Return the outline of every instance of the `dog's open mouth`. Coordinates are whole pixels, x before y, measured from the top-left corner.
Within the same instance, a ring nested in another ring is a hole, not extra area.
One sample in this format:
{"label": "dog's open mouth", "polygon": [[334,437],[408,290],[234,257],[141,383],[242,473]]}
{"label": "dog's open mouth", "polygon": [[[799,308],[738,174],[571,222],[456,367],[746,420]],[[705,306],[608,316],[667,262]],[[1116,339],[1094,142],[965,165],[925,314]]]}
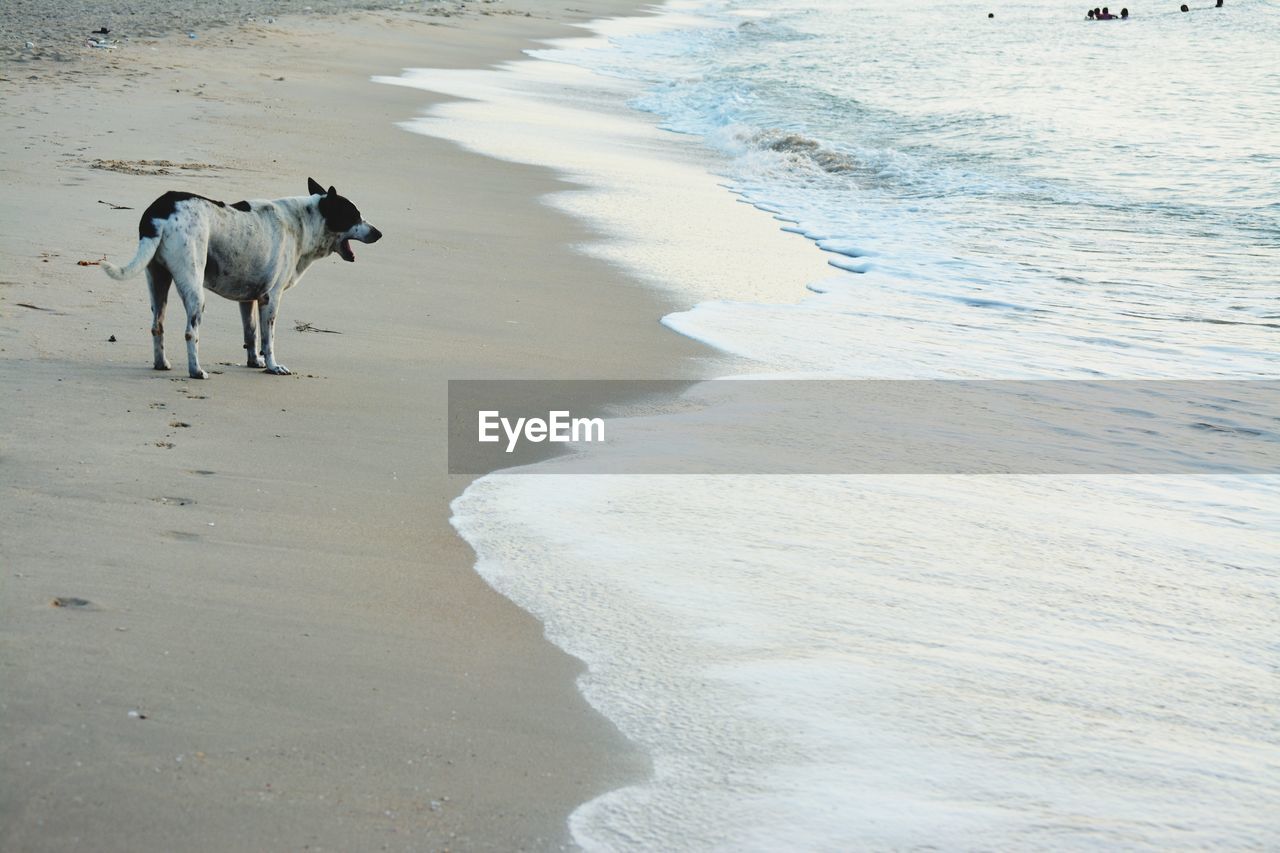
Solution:
{"label": "dog's open mouth", "polygon": [[340,243],[338,251],[343,260],[350,262],[355,262],[355,255],[351,247],[349,239],[343,239]]}

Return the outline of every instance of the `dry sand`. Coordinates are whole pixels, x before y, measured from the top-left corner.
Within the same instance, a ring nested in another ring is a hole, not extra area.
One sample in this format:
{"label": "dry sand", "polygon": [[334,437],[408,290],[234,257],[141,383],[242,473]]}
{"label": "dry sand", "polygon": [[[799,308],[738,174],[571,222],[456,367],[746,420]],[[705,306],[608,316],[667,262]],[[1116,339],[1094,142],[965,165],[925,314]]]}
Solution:
{"label": "dry sand", "polygon": [[[573,11],[529,3],[533,15],[384,13],[292,17],[202,33],[131,39],[117,51],[89,50],[69,63],[32,59],[0,66],[0,555],[0,850],[553,850],[568,842],[564,818],[581,801],[647,773],[647,762],[582,701],[572,684],[581,666],[546,643],[537,622],[492,592],[472,571],[472,553],[448,528],[448,503],[466,484],[445,474],[445,380],[484,377],[656,377],[697,374],[704,351],[657,325],[667,305],[605,264],[565,249],[590,235],[535,199],[564,186],[548,172],[486,160],[392,126],[423,108],[424,93],[367,81],[412,65],[473,66],[516,56],[529,38],[568,34],[563,23],[627,8],[626,2],[575,2]],[[200,347],[210,381],[186,379],[179,303],[169,303],[170,373],[152,371],[145,281],[114,282],[81,261],[132,256],[139,212],[162,191],[181,188],[228,201],[304,194],[307,176],[338,185],[387,236],[351,263],[324,260],[283,300],[278,353],[295,375],[277,378],[243,367],[236,307],[211,294]],[[293,331],[304,322],[342,334]]]}

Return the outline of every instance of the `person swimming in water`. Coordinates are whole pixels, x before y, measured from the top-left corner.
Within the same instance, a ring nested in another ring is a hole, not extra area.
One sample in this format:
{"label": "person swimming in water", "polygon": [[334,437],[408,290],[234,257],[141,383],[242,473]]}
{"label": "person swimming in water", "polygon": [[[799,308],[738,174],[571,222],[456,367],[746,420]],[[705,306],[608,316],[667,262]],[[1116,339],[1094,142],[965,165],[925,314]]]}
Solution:
{"label": "person swimming in water", "polygon": [[1108,7],[1102,7],[1088,10],[1085,17],[1090,20],[1127,20],[1129,15],[1128,8],[1122,9],[1119,16],[1111,14]]}

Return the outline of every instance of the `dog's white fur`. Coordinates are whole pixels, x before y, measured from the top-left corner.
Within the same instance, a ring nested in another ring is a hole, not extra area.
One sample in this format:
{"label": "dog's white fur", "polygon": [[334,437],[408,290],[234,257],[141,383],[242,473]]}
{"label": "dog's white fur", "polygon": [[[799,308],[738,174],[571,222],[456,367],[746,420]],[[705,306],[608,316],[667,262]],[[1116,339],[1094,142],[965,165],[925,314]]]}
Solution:
{"label": "dog's white fur", "polygon": [[154,365],[156,370],[170,370],[163,343],[163,321],[170,284],[175,284],[187,312],[186,336],[189,376],[205,380],[209,375],[199,365],[198,344],[205,289],[240,303],[248,365],[281,375],[290,371],[274,359],[274,324],[283,292],[297,283],[310,264],[337,251],[347,261],[355,260],[348,241],[371,243],[383,236],[347,200],[309,180],[310,196],[225,204],[195,195],[170,193],[157,200],[142,217],[137,254],[123,269],[103,261],[104,271],[115,280],[132,277],[145,267],[152,300]]}

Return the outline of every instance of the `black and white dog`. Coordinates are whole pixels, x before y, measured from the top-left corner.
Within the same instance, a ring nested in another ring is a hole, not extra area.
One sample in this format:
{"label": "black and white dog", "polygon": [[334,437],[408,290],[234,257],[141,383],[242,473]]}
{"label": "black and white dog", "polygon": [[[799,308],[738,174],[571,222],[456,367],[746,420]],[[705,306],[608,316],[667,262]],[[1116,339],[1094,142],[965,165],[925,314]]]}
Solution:
{"label": "black and white dog", "polygon": [[170,370],[163,343],[163,321],[170,284],[175,284],[187,312],[186,336],[189,374],[194,378],[208,378],[198,359],[199,328],[204,308],[204,289],[240,303],[248,365],[281,375],[290,371],[276,361],[273,349],[274,324],[283,292],[298,282],[310,264],[336,251],[344,260],[354,262],[351,240],[372,244],[381,238],[381,232],[366,221],[351,201],[309,179],[310,195],[274,200],[241,201],[230,205],[190,193],[168,192],[150,205],[140,219],[138,254],[122,269],[103,261],[105,273],[118,280],[134,276],[145,266],[150,291],[153,317],[154,368]]}

